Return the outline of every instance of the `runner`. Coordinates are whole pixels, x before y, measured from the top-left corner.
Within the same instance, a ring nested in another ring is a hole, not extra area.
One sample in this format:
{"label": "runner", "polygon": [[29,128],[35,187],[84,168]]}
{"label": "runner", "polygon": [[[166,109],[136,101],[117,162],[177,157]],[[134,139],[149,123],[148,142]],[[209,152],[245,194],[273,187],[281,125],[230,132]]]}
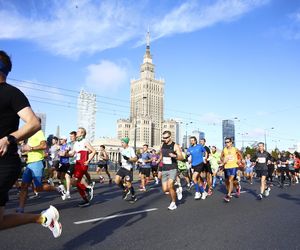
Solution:
{"label": "runner", "polygon": [[187,151],[187,154],[191,156],[191,163],[193,171],[193,173],[192,178],[194,183],[195,189],[195,194],[194,198],[195,200],[199,200],[200,198],[204,200],[207,196],[207,192],[205,190],[204,186],[204,182],[201,176],[200,177],[200,173],[205,171],[204,161],[206,161],[207,157],[208,154],[206,150],[201,144],[197,144],[197,140],[196,137],[192,136],[191,138],[190,136],[190,146]]}
{"label": "runner", "polygon": [[70,193],[71,185],[71,179],[73,175],[75,167],[76,157],[74,156],[70,156],[70,154],[69,153],[73,151],[74,149],[74,145],[76,141],[76,131],[71,131],[69,135],[70,137],[70,142],[68,142],[68,146],[69,150],[68,155],[69,157],[69,168],[66,173],[65,175],[66,183],[66,198],[70,199],[71,197]]}
{"label": "runner", "polygon": [[[20,159],[17,153],[17,142],[25,139],[31,136],[40,130],[41,126],[39,121],[33,112],[31,108],[28,100],[20,90],[6,83],[6,78],[12,67],[12,64],[9,56],[4,51],[0,51],[0,230],[14,227],[30,223],[37,223],[49,228],[52,232],[54,237],[59,237],[62,231],[62,227],[58,220],[59,220],[59,214],[56,208],[52,206],[48,209],[40,214],[5,214],[5,206],[9,198],[8,193],[20,174],[21,168],[21,164]],[[24,121],[24,125],[18,129],[20,117]]]}
{"label": "runner", "polygon": [[289,170],[287,166],[288,162],[288,157],[287,159],[286,154],[284,151],[281,156],[281,154],[278,154],[278,167],[280,174],[280,187],[283,188],[284,186],[285,177],[288,177],[289,181],[289,185],[291,185],[291,178],[289,172]]}
{"label": "runner", "polygon": [[246,169],[245,171],[246,177],[250,184],[252,185],[253,183],[253,171],[254,165],[252,161],[251,163],[251,155],[249,154],[247,154],[245,160]]}
{"label": "runner", "polygon": [[104,169],[109,179],[109,184],[113,183],[112,182],[112,179],[110,174],[108,170],[108,162],[109,158],[104,145],[100,145],[99,159],[98,164],[96,171],[99,176],[100,183],[103,183],[104,179],[104,177],[100,174],[102,173],[102,169]]}
{"label": "runner", "polygon": [[151,154],[151,169],[153,177],[155,180],[155,184],[157,185],[159,184],[158,171],[158,163],[159,155],[157,154],[155,149],[152,149]]}
{"label": "runner", "polygon": [[141,153],[140,158],[138,161],[140,162],[141,166],[140,165],[141,175],[141,186],[139,190],[144,192],[145,190],[146,192],[146,186],[148,182],[149,184],[150,176],[151,167],[150,163],[152,162],[150,153],[148,151],[148,145],[146,144],[143,145],[142,154]]}
{"label": "runner", "polygon": [[76,155],[76,159],[74,172],[73,176],[74,178],[73,183],[75,182],[79,193],[83,200],[82,202],[78,204],[81,207],[85,207],[90,205],[90,201],[92,200],[93,196],[93,187],[90,186],[88,187],[81,182],[84,175],[87,173],[88,169],[88,165],[90,162],[94,157],[96,153],[95,149],[92,146],[89,141],[85,138],[86,136],[86,132],[85,128],[81,127],[79,127],[77,132],[76,135],[76,141],[74,145],[74,152],[72,152],[68,153],[72,156]]}
{"label": "runner", "polygon": [[68,153],[70,150],[69,144],[67,144],[67,138],[66,136],[62,136],[60,139],[60,145],[59,158],[60,164],[57,170],[58,174],[58,178],[60,179],[60,183],[63,183],[66,174],[69,169],[70,165],[69,162],[69,158]]}
{"label": "runner", "polygon": [[221,162],[223,163],[224,167],[225,182],[227,191],[227,193],[223,200],[226,202],[230,202],[232,195],[231,196],[234,186],[236,189],[236,197],[239,197],[241,188],[239,183],[236,178],[237,171],[238,167],[238,159],[242,159],[242,155],[241,154],[232,144],[232,139],[227,137],[226,139],[225,137],[225,143],[226,145],[221,154]]}
{"label": "runner", "polygon": [[221,161],[220,162],[221,155],[217,150],[216,146],[212,146],[211,149],[211,153],[208,159],[210,163],[211,168],[213,175],[212,173],[213,179],[212,188],[215,188],[216,186],[217,175]]}
{"label": "runner", "polygon": [[206,157],[203,153],[203,158],[204,169],[203,173],[205,174],[204,187],[205,191],[207,191],[207,195],[209,196],[213,194],[212,183],[212,171],[210,163],[208,160],[209,157],[211,152],[210,151],[209,147],[206,146],[206,140],[205,138],[201,138],[200,140],[200,144],[203,146],[207,153]]}
{"label": "runner", "polygon": [[296,180],[296,184],[300,183],[299,182],[299,178],[300,162],[300,154],[297,152],[295,152],[295,161],[294,165],[295,163],[294,169],[295,167],[296,178],[295,176]]}
{"label": "runner", "polygon": [[[176,192],[174,187],[174,183],[176,179],[177,175],[177,160],[183,160],[182,154],[179,145],[172,141],[171,135],[171,131],[164,131],[162,137],[163,143],[161,147],[160,154],[160,159],[159,159],[162,163],[162,188],[164,193],[169,192],[171,200],[171,202],[168,208],[170,210],[174,210],[177,208],[176,201]],[[179,190],[177,195],[182,198],[182,193],[180,196],[180,190]]]}
{"label": "runner", "polygon": [[[44,173],[44,167],[43,163],[44,157],[44,150],[47,148],[46,141],[43,131],[39,129],[39,131],[29,138],[27,144],[23,145],[21,149],[22,152],[28,155],[26,168],[22,176],[21,191],[19,197],[19,206],[16,211],[18,213],[24,213],[24,209],[25,205],[27,199],[28,189],[33,181],[36,192],[46,191],[47,192],[56,191],[60,193],[63,200],[65,200],[66,196],[65,189],[63,185],[59,185],[57,188],[47,183],[43,183],[42,180]],[[40,123],[42,121],[39,119]]]}
{"label": "runner", "polygon": [[258,149],[255,153],[253,157],[251,158],[251,162],[255,163],[255,169],[257,177],[261,179],[260,192],[257,196],[257,199],[262,200],[263,196],[267,197],[268,196],[269,196],[270,189],[267,185],[266,180],[267,175],[268,177],[268,169],[267,164],[270,164],[271,160],[271,155],[266,151],[265,150],[263,141],[258,144]]}
{"label": "runner", "polygon": [[178,164],[178,172],[177,179],[176,181],[179,186],[180,189],[181,187],[181,194],[182,192],[181,179],[181,175],[185,178],[186,184],[188,188],[189,189],[190,189],[190,185],[191,179],[189,177],[189,171],[187,161],[187,157],[186,153],[182,151],[183,160],[181,161],[178,160],[177,162]]}
{"label": "runner", "polygon": [[137,161],[137,157],[132,147],[129,147],[129,137],[125,137],[121,139],[122,150],[121,148],[121,166],[117,173],[115,177],[115,183],[123,190],[123,194],[122,197],[125,201],[130,193],[132,198],[128,201],[131,203],[136,203],[137,199],[135,195],[135,191],[132,184],[133,178],[133,164]]}

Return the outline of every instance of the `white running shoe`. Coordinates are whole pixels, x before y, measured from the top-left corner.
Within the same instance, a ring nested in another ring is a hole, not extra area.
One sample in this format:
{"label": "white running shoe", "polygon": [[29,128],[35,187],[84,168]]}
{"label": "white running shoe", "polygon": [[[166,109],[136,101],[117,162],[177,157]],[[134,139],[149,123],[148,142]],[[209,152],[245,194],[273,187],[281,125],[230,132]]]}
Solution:
{"label": "white running shoe", "polygon": [[67,191],[66,194],[66,198],[69,199],[71,198],[70,192]]}
{"label": "white running shoe", "polygon": [[48,182],[49,185],[54,186],[54,183],[52,178],[49,178],[47,182]]}
{"label": "white running shoe", "polygon": [[181,200],[183,196],[182,195],[182,187],[178,187],[176,190],[177,195],[177,199],[180,201]]}
{"label": "white running shoe", "polygon": [[195,200],[199,200],[201,197],[201,193],[200,192],[196,192],[194,198]]}
{"label": "white running shoe", "polygon": [[169,210],[173,210],[177,209],[176,203],[175,202],[171,202],[168,208]]}
{"label": "white running shoe", "polygon": [[265,188],[264,195],[265,197],[269,196],[271,188],[270,190],[270,188],[269,186],[266,190]]}
{"label": "white running shoe", "polygon": [[201,196],[201,199],[204,200],[205,200],[207,196],[207,192],[205,191],[204,191]]}
{"label": "white running shoe", "polygon": [[64,186],[64,184],[63,186],[62,184],[58,186],[58,192],[62,193],[61,194],[62,201],[63,199],[64,201],[67,197],[66,196],[66,190]]}
{"label": "white running shoe", "polygon": [[45,217],[46,219],[44,223],[42,223],[42,226],[49,228],[53,234],[54,237],[56,238],[60,236],[62,232],[62,226],[60,222],[58,221],[59,219],[59,213],[57,209],[54,206],[50,205],[50,207],[46,210],[41,213],[41,215]]}

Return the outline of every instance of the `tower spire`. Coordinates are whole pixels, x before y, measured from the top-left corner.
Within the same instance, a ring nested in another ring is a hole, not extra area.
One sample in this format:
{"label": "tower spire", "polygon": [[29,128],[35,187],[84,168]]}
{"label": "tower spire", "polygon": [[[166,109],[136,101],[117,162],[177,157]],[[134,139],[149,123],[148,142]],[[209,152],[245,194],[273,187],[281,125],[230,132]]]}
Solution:
{"label": "tower spire", "polygon": [[146,39],[147,49],[150,49],[150,29],[148,25],[148,31],[147,32]]}

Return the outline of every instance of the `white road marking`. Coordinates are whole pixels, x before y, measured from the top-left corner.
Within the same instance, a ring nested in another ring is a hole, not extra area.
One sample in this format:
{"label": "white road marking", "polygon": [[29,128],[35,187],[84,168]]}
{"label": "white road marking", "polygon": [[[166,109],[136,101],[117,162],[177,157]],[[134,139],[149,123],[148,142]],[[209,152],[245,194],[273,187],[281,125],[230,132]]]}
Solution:
{"label": "white road marking", "polygon": [[95,222],[103,220],[107,220],[112,219],[119,217],[122,217],[130,215],[144,213],[154,211],[159,209],[157,208],[152,208],[150,209],[143,210],[139,211],[136,211],[128,213],[112,215],[113,216],[102,217],[86,220],[74,222],[74,224],[78,224],[77,225],[86,223]]}

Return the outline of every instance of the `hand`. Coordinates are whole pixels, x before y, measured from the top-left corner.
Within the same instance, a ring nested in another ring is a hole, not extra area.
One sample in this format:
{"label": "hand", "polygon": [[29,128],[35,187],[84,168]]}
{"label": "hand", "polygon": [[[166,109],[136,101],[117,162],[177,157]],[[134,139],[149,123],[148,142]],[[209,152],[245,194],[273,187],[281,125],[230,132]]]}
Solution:
{"label": "hand", "polygon": [[22,146],[21,151],[23,152],[27,152],[31,151],[31,147],[27,144],[26,144]]}
{"label": "hand", "polygon": [[90,161],[88,160],[84,162],[84,165],[87,166],[88,165]]}
{"label": "hand", "polygon": [[169,156],[173,158],[176,158],[177,156],[177,155],[173,153],[169,153]]}
{"label": "hand", "polygon": [[8,143],[7,137],[4,137],[0,139],[0,157],[4,155],[5,155],[6,151],[7,153],[7,148],[9,144],[9,141]]}

